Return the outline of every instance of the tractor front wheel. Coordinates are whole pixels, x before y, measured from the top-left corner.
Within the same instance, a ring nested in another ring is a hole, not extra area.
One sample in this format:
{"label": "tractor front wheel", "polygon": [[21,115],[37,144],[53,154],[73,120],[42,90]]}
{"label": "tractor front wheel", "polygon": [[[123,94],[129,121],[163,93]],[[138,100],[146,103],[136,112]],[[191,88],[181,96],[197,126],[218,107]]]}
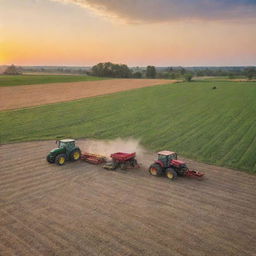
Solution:
{"label": "tractor front wheel", "polygon": [[171,168],[168,168],[166,171],[166,175],[168,179],[173,180],[177,178],[177,174],[175,170]]}
{"label": "tractor front wheel", "polygon": [[50,156],[50,154],[48,154],[46,160],[47,158],[48,163],[54,163],[54,158],[53,160]]}
{"label": "tractor front wheel", "polygon": [[149,173],[153,176],[161,176],[162,174],[162,167],[158,164],[152,164],[149,168]]}
{"label": "tractor front wheel", "polygon": [[65,164],[66,160],[66,155],[64,154],[60,154],[56,156],[55,161],[56,164],[61,166]]}
{"label": "tractor front wheel", "polygon": [[70,160],[72,161],[76,161],[80,159],[81,155],[81,151],[77,149],[73,151],[72,151],[70,155]]}

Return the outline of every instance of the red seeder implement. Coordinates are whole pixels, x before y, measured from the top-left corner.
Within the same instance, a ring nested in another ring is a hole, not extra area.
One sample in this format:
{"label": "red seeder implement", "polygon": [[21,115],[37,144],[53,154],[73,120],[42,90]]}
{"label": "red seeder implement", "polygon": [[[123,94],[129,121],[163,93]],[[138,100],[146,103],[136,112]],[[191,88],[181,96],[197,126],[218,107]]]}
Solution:
{"label": "red seeder implement", "polygon": [[120,163],[132,160],[134,160],[134,159],[136,155],[135,151],[134,153],[126,153],[122,152],[119,152],[111,154],[111,158],[118,162],[120,162]]}
{"label": "red seeder implement", "polygon": [[103,168],[113,170],[119,167],[124,170],[128,169],[129,168],[140,168],[140,167],[137,162],[136,157],[136,152],[132,153],[116,152],[118,153],[111,154],[112,161],[104,165]]}
{"label": "red seeder implement", "polygon": [[92,164],[99,164],[106,163],[107,160],[106,157],[105,157],[101,155],[89,153],[83,153],[81,156],[81,160],[83,160]]}
{"label": "red seeder implement", "polygon": [[204,176],[204,173],[194,170],[188,170],[185,172],[185,176],[192,177],[200,177]]}

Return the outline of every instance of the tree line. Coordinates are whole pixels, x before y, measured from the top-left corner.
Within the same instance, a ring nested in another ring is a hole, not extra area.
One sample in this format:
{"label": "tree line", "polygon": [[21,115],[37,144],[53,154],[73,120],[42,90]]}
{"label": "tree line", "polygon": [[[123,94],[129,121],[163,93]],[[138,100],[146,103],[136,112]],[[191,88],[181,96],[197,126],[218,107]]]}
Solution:
{"label": "tree line", "polygon": [[90,75],[102,77],[121,78],[147,78],[180,79],[184,79],[187,81],[191,81],[193,77],[210,76],[217,77],[215,76],[233,78],[238,78],[245,77],[250,80],[256,78],[256,67],[253,66],[249,67],[240,66],[242,67],[185,67],[157,67],[153,66],[141,67],[129,67],[124,64],[116,64],[109,62],[104,63],[99,63],[91,68],[92,67],[87,67],[53,66],[16,66],[12,65],[6,69],[6,74],[17,74],[14,70],[18,70],[19,74],[23,72],[33,72],[62,73],[73,74]]}
{"label": "tree line", "polygon": [[127,65],[123,64],[114,64],[110,62],[106,62],[104,63],[98,63],[97,65],[93,66],[91,71],[91,75],[102,77],[124,78],[140,78],[144,77],[151,78],[156,78],[156,73],[157,75],[156,68],[153,66],[148,66],[145,71],[138,68],[138,70],[130,69]]}
{"label": "tree line", "polygon": [[223,76],[231,78],[242,77],[246,77],[249,79],[253,79],[256,75],[256,67],[197,67],[193,68],[175,67],[166,67],[164,68],[152,66],[148,66],[145,68],[138,67],[134,68],[130,68],[124,64],[114,64],[110,62],[106,62],[104,63],[100,63],[92,67],[91,71],[88,72],[88,74],[101,77],[126,78],[150,78],[179,79],[184,79],[187,81],[191,81],[193,77],[208,76]]}

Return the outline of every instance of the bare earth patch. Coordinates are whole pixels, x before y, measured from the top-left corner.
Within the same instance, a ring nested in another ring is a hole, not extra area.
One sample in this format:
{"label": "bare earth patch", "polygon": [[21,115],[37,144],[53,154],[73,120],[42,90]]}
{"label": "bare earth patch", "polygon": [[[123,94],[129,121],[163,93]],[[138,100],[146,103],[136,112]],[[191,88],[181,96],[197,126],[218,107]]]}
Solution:
{"label": "bare earth patch", "polygon": [[14,109],[35,106],[59,102],[62,102],[97,96],[107,94],[134,89],[151,86],[163,84],[172,83],[176,81],[157,79],[114,79],[112,80],[88,81],[81,82],[65,83],[54,83],[50,84],[30,85],[20,86],[4,87],[0,87],[0,110]]}
{"label": "bare earth patch", "polygon": [[246,79],[241,78],[239,79],[230,79],[230,81],[239,82],[255,82],[256,80],[256,79],[250,79],[252,80]]}
{"label": "bare earth patch", "polygon": [[[95,166],[82,162],[68,163],[62,167],[48,164],[45,159],[46,155],[54,145],[53,141],[1,145],[0,150],[1,159],[0,169],[0,255],[101,255],[131,255],[192,256],[205,255],[218,256],[222,255],[229,256],[249,256],[256,255],[255,239],[256,221],[255,215],[256,209],[256,176],[228,169],[195,162],[188,160],[190,166],[206,173],[206,177],[201,181],[190,178],[178,178],[175,182],[171,182],[164,178],[156,178],[149,175],[147,171],[147,165],[155,159],[152,153],[145,154],[143,159],[138,160],[144,164],[144,168],[125,171],[106,171],[99,166]],[[87,142],[78,141],[78,145],[82,144]]]}

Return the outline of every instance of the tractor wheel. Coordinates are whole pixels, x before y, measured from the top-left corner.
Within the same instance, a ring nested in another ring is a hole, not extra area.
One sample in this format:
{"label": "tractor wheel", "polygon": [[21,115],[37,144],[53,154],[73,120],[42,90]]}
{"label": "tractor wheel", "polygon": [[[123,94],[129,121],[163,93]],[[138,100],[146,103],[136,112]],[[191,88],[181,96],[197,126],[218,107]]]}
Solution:
{"label": "tractor wheel", "polygon": [[50,157],[50,154],[48,154],[46,160],[47,158],[48,163],[54,163],[54,159],[53,161]]}
{"label": "tractor wheel", "polygon": [[72,161],[76,161],[80,159],[81,155],[81,151],[77,149],[73,151],[70,153],[70,160]]}
{"label": "tractor wheel", "polygon": [[120,169],[123,170],[127,170],[128,166],[128,163],[126,162],[120,164]]}
{"label": "tractor wheel", "polygon": [[113,170],[118,169],[116,168],[120,167],[120,165],[117,161],[113,160],[112,161]]}
{"label": "tractor wheel", "polygon": [[136,159],[132,159],[131,161],[130,159],[130,164],[133,168],[134,167],[138,166],[137,160]]}
{"label": "tractor wheel", "polygon": [[149,168],[149,173],[153,176],[161,176],[162,174],[162,167],[158,164],[152,164]]}
{"label": "tractor wheel", "polygon": [[56,156],[55,161],[56,164],[61,166],[65,164],[66,160],[66,155],[64,154],[60,154]]}
{"label": "tractor wheel", "polygon": [[175,170],[171,168],[168,168],[166,171],[166,175],[168,179],[173,180],[177,178],[177,174]]}

